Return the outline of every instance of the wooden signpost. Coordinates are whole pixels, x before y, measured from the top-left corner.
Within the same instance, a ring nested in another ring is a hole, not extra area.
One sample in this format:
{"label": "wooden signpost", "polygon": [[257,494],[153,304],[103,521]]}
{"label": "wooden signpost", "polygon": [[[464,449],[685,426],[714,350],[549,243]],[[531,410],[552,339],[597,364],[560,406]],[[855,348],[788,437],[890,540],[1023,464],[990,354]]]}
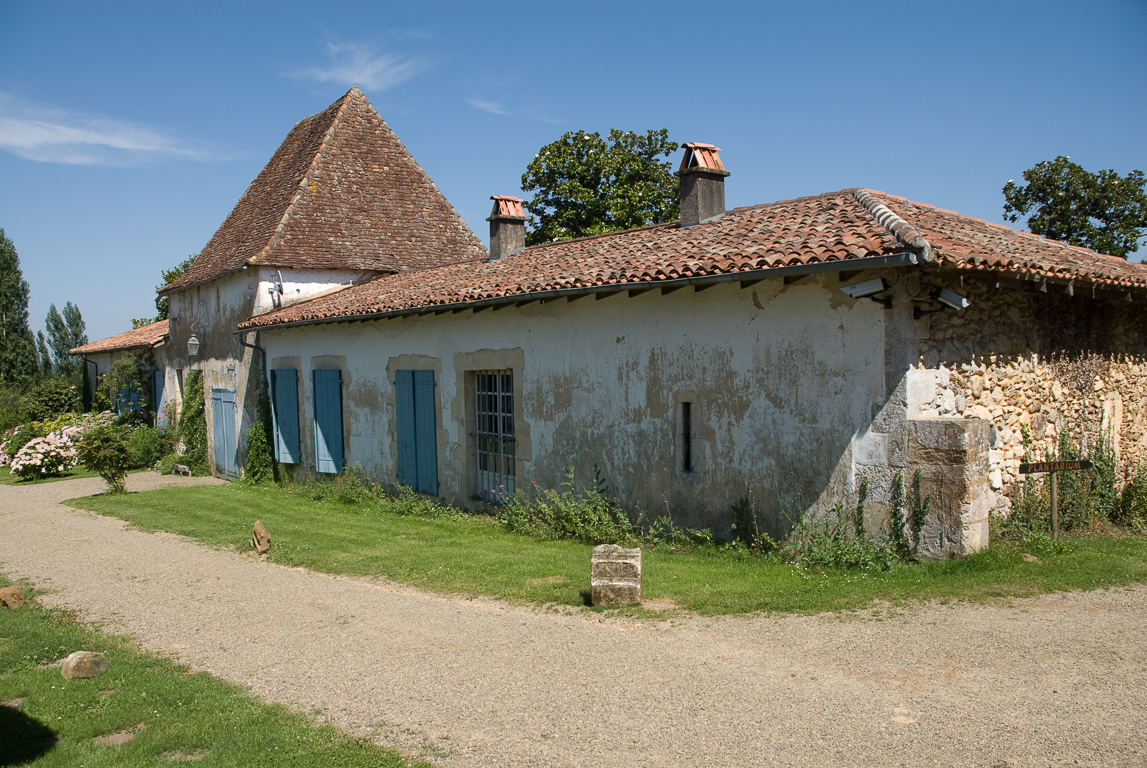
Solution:
{"label": "wooden signpost", "polygon": [[1019,469],[1020,474],[1050,473],[1051,515],[1051,535],[1053,539],[1058,539],[1058,492],[1057,473],[1063,471],[1088,470],[1093,464],[1088,460],[1068,460],[1066,461],[1050,461],[1021,463]]}

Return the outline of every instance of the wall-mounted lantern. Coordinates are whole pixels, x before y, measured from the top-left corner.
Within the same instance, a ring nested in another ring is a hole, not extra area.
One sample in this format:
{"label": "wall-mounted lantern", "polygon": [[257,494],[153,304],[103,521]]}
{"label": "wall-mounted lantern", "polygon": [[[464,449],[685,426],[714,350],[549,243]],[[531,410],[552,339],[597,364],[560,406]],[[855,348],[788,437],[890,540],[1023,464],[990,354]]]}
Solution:
{"label": "wall-mounted lantern", "polygon": [[197,322],[193,322],[191,326],[192,333],[187,342],[187,345],[189,356],[193,357],[197,356],[200,345],[200,342],[196,335],[196,331],[202,332],[202,328]]}

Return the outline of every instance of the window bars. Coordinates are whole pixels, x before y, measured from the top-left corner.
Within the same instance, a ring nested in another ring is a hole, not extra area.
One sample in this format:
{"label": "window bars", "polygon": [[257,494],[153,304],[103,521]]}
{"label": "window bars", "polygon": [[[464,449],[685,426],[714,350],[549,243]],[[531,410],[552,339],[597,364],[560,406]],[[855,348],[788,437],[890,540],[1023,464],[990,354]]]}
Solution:
{"label": "window bars", "polygon": [[515,455],[513,381],[512,371],[479,371],[474,373],[475,411],[475,444],[477,479],[477,492],[483,500],[497,502],[507,495],[513,495],[515,487]]}

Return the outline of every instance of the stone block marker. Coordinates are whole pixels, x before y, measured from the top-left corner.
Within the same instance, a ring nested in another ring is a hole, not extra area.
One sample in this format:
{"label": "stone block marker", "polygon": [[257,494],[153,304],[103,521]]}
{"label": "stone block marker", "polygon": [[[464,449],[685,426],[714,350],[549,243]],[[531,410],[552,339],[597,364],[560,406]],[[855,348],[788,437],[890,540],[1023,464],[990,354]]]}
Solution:
{"label": "stone block marker", "polygon": [[605,544],[594,548],[591,561],[591,601],[593,605],[606,607],[641,604],[643,591],[641,548],[625,548],[615,545]]}
{"label": "stone block marker", "polygon": [[255,549],[256,553],[260,555],[264,554],[269,550],[271,539],[269,532],[261,522],[262,521],[256,520],[253,526],[253,536],[250,542],[251,546]]}
{"label": "stone block marker", "polygon": [[26,600],[23,586],[16,585],[0,589],[0,606],[10,609],[18,608],[24,604]]}
{"label": "stone block marker", "polygon": [[93,678],[111,669],[110,660],[103,654],[98,652],[78,651],[69,655],[65,660],[61,669],[61,674],[65,679],[82,678]]}

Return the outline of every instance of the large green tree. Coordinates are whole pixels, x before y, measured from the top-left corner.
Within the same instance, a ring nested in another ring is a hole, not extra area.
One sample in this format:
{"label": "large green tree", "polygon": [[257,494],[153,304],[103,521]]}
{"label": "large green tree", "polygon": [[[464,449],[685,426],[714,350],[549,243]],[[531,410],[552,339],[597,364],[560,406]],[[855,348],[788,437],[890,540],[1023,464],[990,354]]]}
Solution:
{"label": "large green tree", "polygon": [[37,373],[37,358],[34,338],[28,324],[28,306],[29,290],[28,283],[23,279],[15,246],[0,228],[0,384],[22,384]]}
{"label": "large green tree", "polygon": [[540,149],[522,177],[522,189],[533,194],[525,206],[529,213],[527,244],[534,244],[583,236],[674,220],[679,216],[678,199],[679,182],[668,161],[658,159],[675,153],[678,143],[670,141],[666,129],[648,131],[645,135],[613,129],[605,139],[598,133],[572,131]]}
{"label": "large green tree", "polygon": [[[132,320],[133,329],[159,321],[168,319],[169,299],[167,295],[158,295],[155,300],[157,315],[151,318],[140,318]],[[157,290],[183,276],[191,266],[198,254],[192,254],[171,269],[162,270],[161,274],[163,282],[157,286]]]}
{"label": "large green tree", "polygon": [[62,315],[56,308],[54,304],[50,305],[46,320],[48,343],[51,353],[52,365],[56,373],[70,378],[78,374],[80,361],[69,353],[70,349],[89,343],[85,331],[86,325],[78,308],[70,302],[66,302]]}
{"label": "large green tree", "polygon": [[1032,233],[1093,249],[1100,252],[1125,258],[1137,250],[1147,228],[1147,195],[1144,191],[1145,177],[1143,171],[1133,170],[1123,177],[1111,169],[1089,173],[1065,155],[1054,160],[1041,162],[1023,173],[1026,186],[1009,180],[1002,189],[1005,198],[1004,219],[1013,222],[1024,216]]}

